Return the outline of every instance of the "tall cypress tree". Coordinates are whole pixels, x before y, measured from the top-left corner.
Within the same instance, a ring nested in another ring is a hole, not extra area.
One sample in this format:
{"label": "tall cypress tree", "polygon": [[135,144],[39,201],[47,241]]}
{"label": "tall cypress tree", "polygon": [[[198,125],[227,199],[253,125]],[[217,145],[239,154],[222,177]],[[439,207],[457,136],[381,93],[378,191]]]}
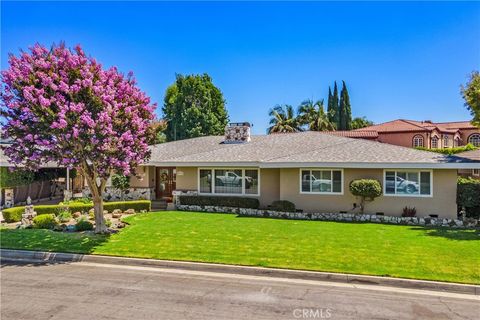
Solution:
{"label": "tall cypress tree", "polygon": [[339,129],[340,131],[340,112],[339,103],[338,90],[337,85],[335,80],[334,85],[334,90],[332,98],[332,106],[333,110],[335,110],[332,123],[333,122],[334,123],[338,131]]}
{"label": "tall cypress tree", "polygon": [[333,97],[330,86],[329,87],[328,100],[327,113],[328,119],[331,123],[335,124],[335,118],[334,120],[336,110],[335,109],[333,103]]}
{"label": "tall cypress tree", "polygon": [[352,107],[350,104],[350,97],[348,94],[348,90],[344,80],[343,83],[343,90],[342,88],[343,94],[343,98],[345,109],[345,111],[343,112],[345,120],[345,130],[352,130]]}
{"label": "tall cypress tree", "polygon": [[345,81],[342,81],[342,88],[340,96],[340,102],[339,106],[340,108],[340,126],[341,130],[351,130],[352,126],[352,118],[350,101],[347,87]]}

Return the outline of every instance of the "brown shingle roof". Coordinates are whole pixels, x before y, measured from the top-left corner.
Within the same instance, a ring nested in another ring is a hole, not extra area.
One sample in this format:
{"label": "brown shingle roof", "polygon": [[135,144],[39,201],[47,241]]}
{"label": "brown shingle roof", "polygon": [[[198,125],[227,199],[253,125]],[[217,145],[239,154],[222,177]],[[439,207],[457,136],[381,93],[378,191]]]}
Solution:
{"label": "brown shingle roof", "polygon": [[310,131],[298,133],[275,135],[253,136],[251,142],[238,144],[222,144],[223,136],[213,136],[197,138],[161,144],[152,147],[151,165],[194,166],[247,166],[278,167],[321,166],[344,167],[374,167],[378,168],[391,167],[417,167],[421,168],[436,167],[459,167],[471,161],[466,159],[447,156],[440,154],[366,140],[350,138]]}
{"label": "brown shingle roof", "polygon": [[354,138],[375,139],[379,136],[378,132],[374,130],[369,130],[355,131],[351,130],[353,131],[328,131],[323,133],[338,136]]}
{"label": "brown shingle roof", "polygon": [[472,160],[479,161],[480,161],[480,149],[475,149],[477,150],[473,150],[460,153],[456,154],[457,157],[460,157]]}

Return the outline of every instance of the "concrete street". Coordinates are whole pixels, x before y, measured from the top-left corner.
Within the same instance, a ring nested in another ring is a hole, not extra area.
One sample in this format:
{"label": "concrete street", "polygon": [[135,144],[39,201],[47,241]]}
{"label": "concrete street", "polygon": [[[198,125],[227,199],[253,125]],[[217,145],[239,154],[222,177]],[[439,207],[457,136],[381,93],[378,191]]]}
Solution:
{"label": "concrete street", "polygon": [[2,261],[1,276],[1,319],[133,319],[345,319],[478,319],[480,314],[480,301],[477,296],[416,290],[287,279],[158,268],[109,265],[89,263],[65,263],[51,264]]}

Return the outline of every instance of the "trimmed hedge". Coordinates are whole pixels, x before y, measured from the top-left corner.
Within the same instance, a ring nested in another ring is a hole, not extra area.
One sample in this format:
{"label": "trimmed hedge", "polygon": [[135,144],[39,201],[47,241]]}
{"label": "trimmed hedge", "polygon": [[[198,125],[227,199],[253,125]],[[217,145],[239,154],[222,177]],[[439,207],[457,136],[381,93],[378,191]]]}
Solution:
{"label": "trimmed hedge", "polygon": [[52,229],[59,224],[57,222],[54,214],[43,214],[45,215],[40,215],[33,218],[33,227],[37,229]]}
{"label": "trimmed hedge", "polygon": [[367,199],[373,199],[382,195],[382,189],[381,185],[379,181],[374,179],[359,179],[357,180],[352,180],[349,186],[351,193],[355,196],[363,197]]}
{"label": "trimmed hedge", "polygon": [[457,203],[460,211],[462,207],[466,207],[466,216],[473,218],[480,218],[480,180],[476,179],[468,178],[459,178],[457,182]]}
{"label": "trimmed hedge", "polygon": [[[130,209],[133,209],[137,212],[144,210],[151,211],[151,200],[137,200],[139,201],[134,201],[104,202],[104,209],[110,212],[115,209],[119,209],[123,211]],[[85,204],[75,203],[70,205],[42,205],[34,206],[34,210],[36,211],[37,215],[48,214],[52,214],[57,213],[59,208],[68,207],[70,212],[78,212],[76,211],[84,212],[88,211],[93,208],[93,203]],[[2,210],[3,216],[6,222],[8,223],[21,221],[21,217],[25,209],[24,205],[19,207],[15,207]]]}
{"label": "trimmed hedge", "polygon": [[468,144],[464,146],[455,147],[451,148],[434,148],[416,147],[416,149],[426,151],[444,154],[447,155],[453,155],[458,153],[479,149],[472,144]]}
{"label": "trimmed hedge", "polygon": [[259,209],[259,200],[256,198],[241,197],[231,196],[198,196],[183,195],[179,196],[180,205],[188,205],[211,206],[220,206],[242,208],[246,208]]}
{"label": "trimmed hedge", "polygon": [[295,212],[296,209],[295,204],[289,201],[285,200],[276,200],[278,201],[274,201],[270,206],[269,209],[276,211],[289,212]]}

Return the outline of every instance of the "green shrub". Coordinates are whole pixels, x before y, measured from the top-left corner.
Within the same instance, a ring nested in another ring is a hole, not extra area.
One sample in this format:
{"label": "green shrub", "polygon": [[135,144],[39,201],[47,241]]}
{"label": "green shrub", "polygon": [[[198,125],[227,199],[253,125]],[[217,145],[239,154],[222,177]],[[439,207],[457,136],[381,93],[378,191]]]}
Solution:
{"label": "green shrub", "polygon": [[273,202],[270,207],[271,209],[276,211],[291,212],[295,212],[296,209],[295,204],[289,201],[285,200],[279,200]]}
{"label": "green shrub", "polygon": [[468,178],[459,178],[457,182],[457,204],[460,208],[465,207],[466,211],[466,216],[473,218],[480,218],[480,180],[476,179]]}
{"label": "green shrub", "polygon": [[374,179],[358,179],[351,182],[349,187],[350,191],[353,195],[361,198],[360,209],[363,214],[365,206],[365,201],[368,200],[372,201],[378,196],[382,195],[382,189],[381,185],[379,181]]}
{"label": "green shrub", "polygon": [[44,215],[39,215],[33,218],[33,227],[37,229],[53,229],[56,225],[57,227],[58,223],[54,214],[42,214]]}
{"label": "green shrub", "polygon": [[79,231],[84,231],[93,230],[93,224],[90,222],[86,220],[82,216],[77,222],[75,226],[75,230],[81,232]]}
{"label": "green shrub", "polygon": [[238,208],[250,208],[257,209],[259,206],[259,200],[255,198],[251,198],[231,196],[199,196],[183,195],[179,197],[180,204],[185,205],[213,206],[237,207]]}
{"label": "green shrub", "polygon": [[56,216],[59,221],[63,223],[68,222],[72,219],[72,215],[70,211],[69,212],[68,207],[60,207],[58,211],[57,212]]}
{"label": "green shrub", "polygon": [[105,219],[105,223],[106,227],[110,228],[112,225],[112,221],[109,219]]}
{"label": "green shrub", "polygon": [[451,148],[434,148],[416,147],[416,149],[426,151],[444,154],[447,155],[453,155],[459,153],[478,149],[479,148],[471,144],[466,144],[468,145]]}
{"label": "green shrub", "polygon": [[[135,201],[104,202],[104,209],[110,212],[115,209],[119,209],[123,211],[130,209],[134,209],[137,213],[143,210],[151,211],[151,200],[137,200]],[[2,210],[5,221],[9,223],[21,221],[21,216],[24,211],[24,205],[19,207],[15,207]],[[34,206],[34,209],[37,213],[37,215],[48,214],[53,214],[57,212],[59,207],[65,207],[65,205],[42,205]],[[70,212],[87,212],[93,208],[93,203],[88,204],[82,203],[75,203],[73,204],[68,204],[67,206]]]}

